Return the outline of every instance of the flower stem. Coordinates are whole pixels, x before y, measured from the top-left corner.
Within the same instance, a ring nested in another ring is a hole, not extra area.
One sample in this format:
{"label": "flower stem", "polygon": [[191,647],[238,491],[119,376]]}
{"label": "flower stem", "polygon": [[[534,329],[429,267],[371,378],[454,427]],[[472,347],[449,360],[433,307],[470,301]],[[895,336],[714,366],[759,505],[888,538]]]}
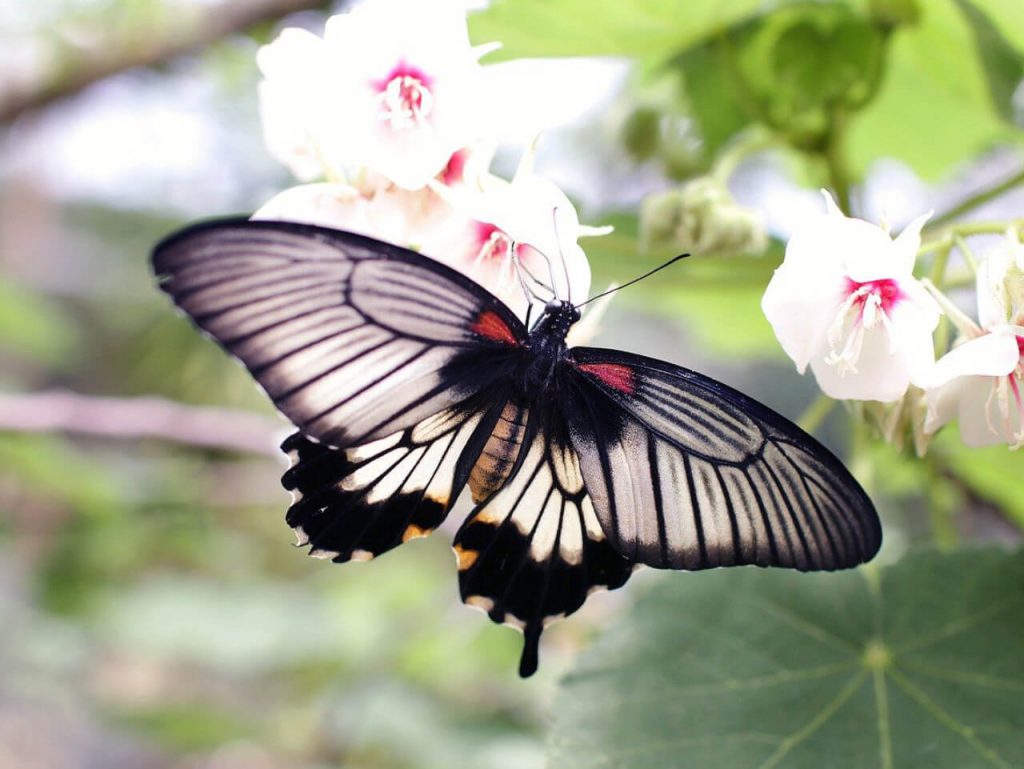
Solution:
{"label": "flower stem", "polygon": [[946,248],[954,243],[957,237],[964,238],[976,235],[993,234],[1004,234],[1007,230],[1024,228],[1024,219],[1020,218],[1015,219],[962,223],[942,227],[936,230],[934,221],[926,226],[924,230],[932,236],[922,244],[917,253],[919,257],[940,249]]}
{"label": "flower stem", "polygon": [[765,131],[756,129],[740,135],[726,146],[720,154],[712,170],[713,177],[724,185],[743,161],[757,153],[778,146],[779,142],[771,135]]}
{"label": "flower stem", "polygon": [[932,226],[937,226],[952,221],[975,208],[987,202],[996,198],[1024,182],[1024,169],[991,188],[982,191],[966,199],[957,205],[932,220]]}
{"label": "flower stem", "polygon": [[807,407],[797,420],[797,424],[808,433],[812,433],[818,429],[831,412],[837,401],[822,393]]}
{"label": "flower stem", "polygon": [[942,246],[936,250],[932,266],[930,277],[933,284],[940,289],[944,287],[944,281],[946,268],[953,245],[952,240],[944,241]]}
{"label": "flower stem", "polygon": [[925,465],[929,480],[926,492],[933,538],[937,547],[942,550],[949,550],[956,546],[960,539],[955,520],[955,509],[957,505],[958,497],[955,487],[942,473],[934,455],[928,454]]}
{"label": "flower stem", "polygon": [[845,114],[842,109],[837,107],[832,110],[830,114],[831,120],[823,154],[831,186],[835,192],[839,208],[847,215],[851,215],[851,189],[850,174],[846,164],[844,153],[845,148],[844,143],[846,123]]}

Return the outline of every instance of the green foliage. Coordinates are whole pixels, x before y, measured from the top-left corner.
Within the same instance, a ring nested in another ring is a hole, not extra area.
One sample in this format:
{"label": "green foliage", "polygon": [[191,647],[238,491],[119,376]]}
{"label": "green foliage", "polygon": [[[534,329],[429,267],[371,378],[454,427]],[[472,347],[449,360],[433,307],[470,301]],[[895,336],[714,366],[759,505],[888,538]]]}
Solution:
{"label": "green foliage", "polygon": [[[936,0],[922,5],[919,22],[893,32],[883,84],[875,101],[850,123],[849,149],[852,166],[862,170],[880,156],[898,157],[926,177],[935,178],[1000,141],[1019,141],[1020,135],[1005,118],[1009,106],[993,103],[993,95],[1006,93],[1005,81],[992,86],[986,67],[983,40],[967,23],[961,6],[951,0]],[[1000,73],[1005,73],[1007,48],[999,53]],[[1018,68],[1022,60],[1018,51],[1016,58]]]}
{"label": "green foliage", "polygon": [[[61,368],[74,364],[79,341],[72,315],[67,309],[48,299],[9,282],[0,282],[0,356],[21,357],[38,364]],[[0,374],[0,385],[4,375]]]}
{"label": "green foliage", "polygon": [[1024,632],[1024,555],[972,550],[951,555],[915,554],[883,569],[818,575],[736,569],[662,580],[580,660],[554,707],[556,720],[550,746],[552,765],[569,768],[615,767],[678,769],[713,766],[803,769],[877,767],[888,769],[992,767],[1003,769],[1024,764],[1024,660],[1019,653],[1019,640]]}
{"label": "green foliage", "polygon": [[[777,357],[782,355],[771,328],[760,309],[760,301],[772,273],[781,261],[781,248],[774,243],[763,256],[705,256],[699,253],[650,279],[626,290],[616,301],[654,311],[674,320],[704,348],[719,354],[751,354],[761,357]],[[601,218],[602,223],[615,226],[614,234],[588,240],[583,244],[594,269],[594,288],[613,282],[622,283],[656,266],[677,253],[663,248],[652,252],[640,251],[637,216],[623,214]]]}
{"label": "green foliage", "polygon": [[734,0],[724,3],[713,0],[642,0],[630,3],[578,0],[495,0],[487,10],[470,17],[471,38],[479,43],[494,39],[504,44],[493,60],[537,56],[573,56],[618,55],[644,57],[662,61],[760,12],[764,4],[758,0]]}
{"label": "green foliage", "polygon": [[158,744],[177,750],[190,751],[213,748],[223,744],[252,737],[258,733],[256,726],[241,717],[237,709],[215,708],[195,702],[172,704],[110,713],[110,717],[115,722],[153,740]]}
{"label": "green foliage", "polygon": [[1021,135],[1012,122],[1011,98],[1024,66],[1024,44],[1019,4],[965,0],[877,2],[771,3],[652,3],[641,9],[607,1],[599,10],[579,0],[506,0],[475,16],[471,27],[475,40],[501,39],[503,58],[531,55],[622,55],[634,58],[651,78],[677,71],[684,77],[678,103],[694,119],[703,142],[705,169],[730,139],[754,124],[770,127],[782,144],[806,151],[812,161],[843,136],[848,143],[848,171],[859,177],[878,156],[896,156],[930,179],[1001,141],[1020,142]]}
{"label": "green foliage", "polygon": [[980,448],[972,448],[964,446],[956,429],[951,427],[944,429],[931,450],[939,463],[947,469],[952,477],[959,479],[977,497],[995,506],[1024,530],[1024,496],[1021,492],[1021,480],[1024,476],[1024,455],[1019,451],[1012,452],[1002,445]]}

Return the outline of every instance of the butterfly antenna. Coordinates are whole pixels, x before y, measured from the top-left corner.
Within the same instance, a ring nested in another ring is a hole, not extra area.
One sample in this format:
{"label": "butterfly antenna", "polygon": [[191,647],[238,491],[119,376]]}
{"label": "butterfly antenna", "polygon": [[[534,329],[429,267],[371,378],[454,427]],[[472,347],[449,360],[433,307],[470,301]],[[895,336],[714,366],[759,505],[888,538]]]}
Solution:
{"label": "butterfly antenna", "polygon": [[651,276],[660,271],[685,258],[691,256],[689,252],[674,257],[661,265],[629,281],[624,284],[607,290],[589,298],[585,301],[576,306],[577,309],[602,297],[632,285]]}
{"label": "butterfly antenna", "polygon": [[565,254],[562,249],[562,245],[558,232],[557,216],[559,208],[555,206],[552,213],[552,220],[554,233],[559,255],[561,261],[566,282],[567,301],[572,304],[571,285],[567,261]]}

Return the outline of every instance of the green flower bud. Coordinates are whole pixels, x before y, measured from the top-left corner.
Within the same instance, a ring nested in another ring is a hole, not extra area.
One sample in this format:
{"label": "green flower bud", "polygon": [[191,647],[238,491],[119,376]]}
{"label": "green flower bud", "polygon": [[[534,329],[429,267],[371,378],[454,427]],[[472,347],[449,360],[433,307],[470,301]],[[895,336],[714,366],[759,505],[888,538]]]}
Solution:
{"label": "green flower bud", "polygon": [[767,244],[762,222],[756,212],[739,206],[722,183],[709,175],[691,180],[680,187],[649,196],[641,208],[641,242],[646,250],[677,250],[706,255],[724,255],[762,252]]}

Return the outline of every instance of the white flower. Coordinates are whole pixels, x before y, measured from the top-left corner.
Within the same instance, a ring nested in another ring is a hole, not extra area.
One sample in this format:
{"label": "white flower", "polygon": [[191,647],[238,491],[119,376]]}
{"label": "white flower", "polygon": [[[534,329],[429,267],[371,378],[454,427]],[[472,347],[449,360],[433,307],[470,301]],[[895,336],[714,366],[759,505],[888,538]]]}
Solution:
{"label": "white flower", "polygon": [[329,178],[342,178],[345,169],[366,168],[407,189],[418,190],[443,171],[454,153],[477,140],[486,117],[482,102],[489,98],[477,58],[483,52],[470,46],[463,7],[453,0],[374,0],[328,20],[323,39],[299,30],[286,29],[275,41],[259,50],[258,63],[266,79],[260,85],[261,109],[269,150],[304,180],[326,172]]}
{"label": "white flower", "polygon": [[581,226],[572,203],[554,184],[525,172],[510,183],[489,175],[453,187],[438,184],[412,192],[392,186],[382,189],[362,189],[339,183],[304,184],[277,194],[252,216],[256,219],[296,221],[355,232],[422,252],[464,273],[503,300],[521,316],[525,315],[530,290],[542,301],[557,296],[583,302],[590,288],[590,267],[577,238],[605,232]]}
{"label": "white flower", "polygon": [[820,387],[828,396],[839,399],[895,401],[903,395],[910,383],[921,383],[934,362],[932,335],[941,314],[938,305],[912,273],[926,215],[912,221],[894,241],[886,231],[865,221],[844,216],[826,194],[829,212],[799,227],[787,245],[784,261],[772,278],[762,300],[762,308],[785,352],[791,357],[802,374],[809,363]]}
{"label": "white flower", "polygon": [[518,173],[511,183],[489,176],[481,178],[478,187],[442,192],[453,208],[453,215],[444,226],[433,230],[423,243],[423,252],[468,275],[504,301],[522,317],[529,304],[528,291],[533,290],[541,301],[556,296],[579,302],[587,297],[591,277],[589,263],[577,241],[581,236],[592,233],[580,225],[574,206],[553,183],[529,173]]}
{"label": "white flower", "polygon": [[281,192],[261,207],[251,218],[259,219],[303,222],[357,233],[409,248],[417,248],[432,230],[442,226],[451,215],[450,206],[428,187],[414,192],[394,187],[374,190],[362,190],[352,186],[338,183],[319,183],[297,186]]}
{"label": "white flower", "polygon": [[958,343],[936,363],[927,390],[928,413],[924,428],[931,434],[958,415],[961,437],[966,445],[975,446],[1008,443],[1014,450],[1024,444],[1024,406],[1021,399],[1024,386],[1024,245],[1010,240],[1004,246],[991,252],[979,267],[977,279],[979,325],[946,300],[946,312],[960,332]]}

